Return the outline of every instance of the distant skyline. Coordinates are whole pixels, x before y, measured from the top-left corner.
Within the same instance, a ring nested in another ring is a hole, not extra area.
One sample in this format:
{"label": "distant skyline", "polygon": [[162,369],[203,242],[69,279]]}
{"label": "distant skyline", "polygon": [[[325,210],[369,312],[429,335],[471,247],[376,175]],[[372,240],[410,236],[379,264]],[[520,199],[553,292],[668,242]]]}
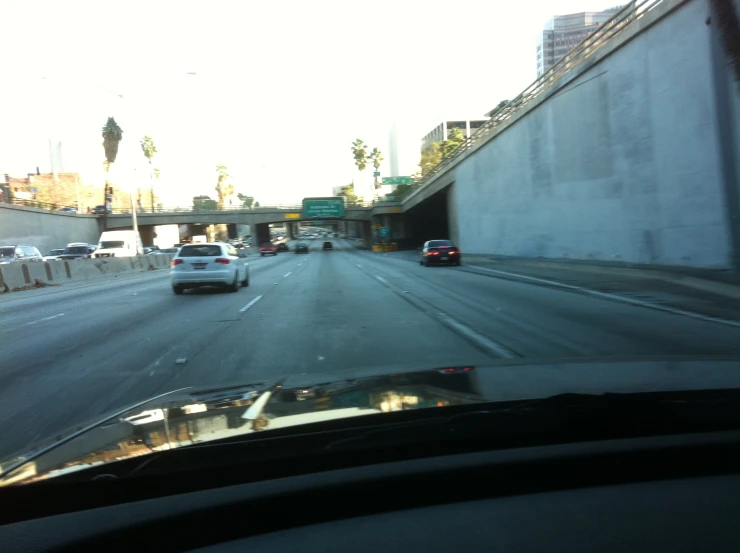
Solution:
{"label": "distant skyline", "polygon": [[[215,195],[215,165],[227,165],[237,190],[268,204],[330,194],[332,187],[347,184],[357,177],[349,145],[357,137],[387,153],[391,126],[397,121],[403,128],[404,150],[417,149],[421,138],[441,120],[480,117],[503,99],[511,99],[535,79],[532,55],[545,21],[557,14],[600,10],[614,6],[608,1],[537,0],[526,3],[498,3],[377,0],[370,9],[352,3],[325,0],[280,2],[218,1],[207,4],[190,0],[134,0],[113,6],[91,0],[39,1],[5,0],[0,8],[5,45],[13,45],[13,55],[1,59],[0,116],[0,170],[17,174],[50,168],[48,137],[61,140],[65,169],[100,180],[103,157],[100,130],[108,116],[115,116],[124,131],[116,172],[130,182],[147,169],[138,142],[145,133],[153,137],[159,150],[154,162],[163,175],[157,186],[170,203],[188,203],[194,194]],[[388,156],[380,172],[389,175]]]}

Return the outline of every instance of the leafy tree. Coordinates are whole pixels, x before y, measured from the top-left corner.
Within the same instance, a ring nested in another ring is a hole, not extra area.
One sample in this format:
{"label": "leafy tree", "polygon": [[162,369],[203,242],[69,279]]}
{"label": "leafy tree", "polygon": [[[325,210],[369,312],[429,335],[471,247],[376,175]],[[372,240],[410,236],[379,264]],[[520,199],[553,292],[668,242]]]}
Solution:
{"label": "leafy tree", "polygon": [[349,185],[342,187],[342,192],[338,195],[345,198],[345,203],[347,206],[351,206],[358,205],[359,201],[355,193],[354,184],[349,184]]}
{"label": "leafy tree", "polygon": [[431,146],[422,151],[419,165],[422,177],[427,175],[432,169],[442,161],[441,143],[436,142],[431,144]]}
{"label": "leafy tree", "polygon": [[352,144],[352,150],[355,163],[359,171],[364,171],[367,166],[367,148],[366,144],[362,140],[358,138]]}
{"label": "leafy tree", "polygon": [[249,196],[244,195],[240,193],[238,194],[237,195],[238,199],[242,202],[242,206],[248,209],[251,209],[254,202],[254,198]]}
{"label": "leafy tree", "polygon": [[115,121],[113,117],[108,117],[106,123],[102,129],[102,134],[105,156],[106,160],[104,164],[106,175],[106,180],[104,194],[104,206],[107,202],[107,189],[110,184],[108,177],[111,164],[115,162],[123,132],[119,126]]}
{"label": "leafy tree", "polygon": [[213,211],[217,210],[218,206],[217,202],[213,200],[208,196],[204,195],[193,197],[193,211]]}
{"label": "leafy tree", "polygon": [[226,194],[226,181],[228,178],[227,167],[223,165],[216,165],[217,177],[217,184],[215,188],[217,192],[218,198],[218,208],[223,210],[224,206],[224,202]]}
{"label": "leafy tree", "polygon": [[[140,142],[141,149],[144,155],[147,159],[150,167],[150,197],[152,210],[154,210],[155,201],[154,194],[154,182],[152,170],[152,160],[157,151],[157,149],[152,138],[148,136],[144,136]],[[140,191],[139,193],[139,199],[140,197]]]}
{"label": "leafy tree", "polygon": [[461,129],[457,128],[454,128],[449,131],[447,140],[443,141],[440,146],[440,150],[442,155],[442,159],[446,158],[454,152],[459,146],[465,142],[466,138]]}
{"label": "leafy tree", "polygon": [[255,209],[260,207],[260,204],[257,200],[254,205]]}
{"label": "leafy tree", "polygon": [[[374,147],[369,156],[375,170],[375,173],[379,171],[381,163],[384,159],[384,158],[380,150],[376,147]],[[374,183],[375,189],[379,189],[381,185],[378,181],[377,176],[374,176]]]}

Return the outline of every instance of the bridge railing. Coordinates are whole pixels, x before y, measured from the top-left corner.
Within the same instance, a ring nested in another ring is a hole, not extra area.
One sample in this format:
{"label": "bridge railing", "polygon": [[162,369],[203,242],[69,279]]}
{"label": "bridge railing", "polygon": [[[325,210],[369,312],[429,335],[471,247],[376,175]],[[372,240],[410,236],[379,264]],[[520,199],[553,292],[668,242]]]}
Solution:
{"label": "bridge railing", "polygon": [[477,145],[498,133],[501,125],[514,116],[517,112],[556,85],[561,78],[586,60],[641,17],[666,0],[632,0],[599,27],[590,35],[561,58],[546,72],[538,78],[521,93],[492,114],[490,118],[458,147],[413,185],[414,190],[405,196],[404,201],[409,199],[441,173],[456,163]]}
{"label": "bridge railing", "polygon": [[44,209],[52,211],[60,211],[75,210],[71,212],[76,212],[76,208],[62,204],[46,202],[42,202],[34,200],[23,199],[17,198],[13,198],[11,203],[14,205]]}

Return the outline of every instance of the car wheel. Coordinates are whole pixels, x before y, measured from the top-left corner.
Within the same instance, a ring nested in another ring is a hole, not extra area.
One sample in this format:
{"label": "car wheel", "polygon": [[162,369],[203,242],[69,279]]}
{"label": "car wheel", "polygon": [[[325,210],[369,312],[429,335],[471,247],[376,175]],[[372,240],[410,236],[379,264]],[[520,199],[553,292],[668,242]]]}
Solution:
{"label": "car wheel", "polygon": [[419,263],[422,267],[424,264],[423,260],[420,260]]}
{"label": "car wheel", "polygon": [[461,262],[459,261],[457,261],[453,264],[456,266],[460,266],[461,264]]}
{"label": "car wheel", "polygon": [[264,257],[265,254],[264,253],[260,253],[260,256],[263,257]]}
{"label": "car wheel", "polygon": [[238,292],[239,288],[238,274],[235,274],[234,280],[232,284],[227,287],[227,291],[233,293]]}
{"label": "car wheel", "polygon": [[183,292],[183,288],[177,285],[173,285],[172,287],[174,294],[179,295],[181,295]]}
{"label": "car wheel", "polygon": [[248,287],[249,285],[249,274],[247,270],[245,273],[245,277],[241,284],[242,284],[243,287]]}

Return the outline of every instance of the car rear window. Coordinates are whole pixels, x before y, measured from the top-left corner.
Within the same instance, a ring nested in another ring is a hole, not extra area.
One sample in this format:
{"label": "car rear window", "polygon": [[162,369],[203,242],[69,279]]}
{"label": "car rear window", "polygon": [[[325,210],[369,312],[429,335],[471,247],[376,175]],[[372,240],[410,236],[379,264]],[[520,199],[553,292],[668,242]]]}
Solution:
{"label": "car rear window", "polygon": [[179,257],[218,257],[222,254],[220,246],[210,245],[202,245],[198,246],[192,245],[194,246],[183,246],[180,251]]}
{"label": "car rear window", "polygon": [[274,245],[271,243],[264,243],[263,242],[262,247],[271,247]]}
{"label": "car rear window", "polygon": [[15,248],[13,247],[2,247],[4,248],[0,248],[0,258],[10,258],[14,257],[15,252]]}
{"label": "car rear window", "polygon": [[454,246],[453,245],[450,241],[446,240],[437,240],[433,241],[429,241],[429,247]]}
{"label": "car rear window", "polygon": [[69,254],[87,254],[88,252],[88,247],[86,246],[75,246],[73,247],[69,247],[64,250],[64,253]]}

